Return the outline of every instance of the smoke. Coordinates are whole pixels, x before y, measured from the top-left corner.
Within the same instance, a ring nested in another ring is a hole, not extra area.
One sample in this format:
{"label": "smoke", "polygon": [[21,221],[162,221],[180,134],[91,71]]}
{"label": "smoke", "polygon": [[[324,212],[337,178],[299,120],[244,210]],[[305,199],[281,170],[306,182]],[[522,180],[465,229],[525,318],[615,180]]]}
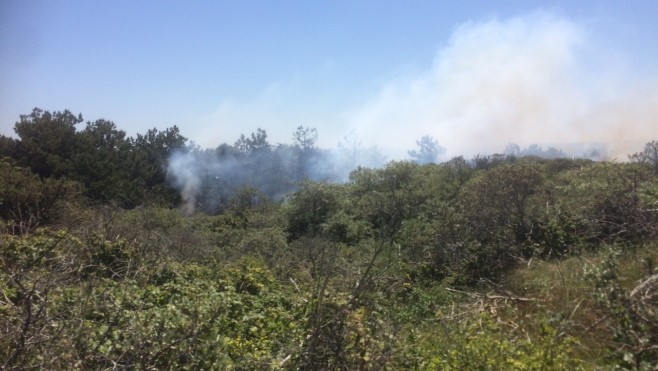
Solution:
{"label": "smoke", "polygon": [[375,148],[364,148],[354,140],[348,138],[335,150],[327,150],[287,145],[265,145],[259,148],[243,149],[225,143],[214,149],[187,148],[172,154],[169,160],[167,171],[168,179],[180,192],[183,202],[182,211],[189,215],[200,209],[209,214],[219,213],[235,204],[237,198],[246,196],[254,199],[247,200],[243,199],[237,202],[259,203],[265,198],[278,202],[294,190],[305,180],[336,182],[343,182],[347,180],[350,172],[358,166],[379,167],[384,165],[386,158]]}
{"label": "smoke", "polygon": [[[194,149],[174,154],[169,162],[168,175],[181,191],[186,214],[200,208],[209,213],[221,212],[244,186],[252,187],[271,199],[281,199],[304,179],[338,181],[347,181],[349,172],[357,166],[381,166],[386,159],[407,158],[408,151],[415,148],[417,139],[430,135],[446,150],[443,158],[498,153],[510,148],[519,153],[543,153],[552,156],[581,155],[599,159],[621,159],[655,137],[658,112],[658,80],[635,73],[631,62],[601,40],[595,39],[597,33],[580,23],[545,12],[535,12],[514,18],[465,23],[456,28],[447,43],[437,54],[430,68],[421,73],[399,76],[386,84],[370,99],[357,109],[326,116],[346,118],[343,122],[317,126],[321,139],[325,128],[329,137],[334,137],[346,127],[348,134],[336,149],[303,151],[298,147],[283,144],[269,145],[264,151],[245,152],[227,144],[207,150]],[[286,108],[284,96],[297,96],[284,88],[275,86],[252,104],[226,102],[209,120],[215,122],[232,122],[236,131],[259,125],[286,127],[283,123],[297,121]],[[202,125],[208,140],[214,141],[216,132]],[[312,111],[301,111],[300,116],[311,122]],[[237,135],[237,131],[218,133],[223,137]]]}
{"label": "smoke", "polygon": [[249,180],[245,176],[251,170],[250,166],[256,159],[240,163],[236,157],[231,154],[222,153],[218,150],[201,150],[197,148],[188,148],[172,153],[168,162],[167,175],[170,181],[180,192],[183,203],[181,209],[184,214],[191,215],[200,207],[205,211],[211,213],[220,211],[222,202],[226,202],[226,192],[233,192],[238,187],[249,185]]}
{"label": "smoke", "polygon": [[167,173],[170,180],[180,192],[183,203],[181,207],[184,214],[189,215],[195,212],[196,199],[200,190],[201,180],[199,174],[200,164],[197,160],[196,156],[189,152],[175,152],[169,157]]}
{"label": "smoke", "polygon": [[387,84],[373,99],[350,115],[350,124],[358,135],[384,148],[391,148],[397,155],[412,147],[415,140],[425,135],[432,135],[447,149],[447,156],[500,152],[507,143],[555,145],[570,143],[606,143],[610,154],[629,153],[625,144],[632,143],[632,149],[656,136],[655,119],[658,115],[658,85],[655,80],[642,80],[617,56],[610,58],[602,42],[592,39],[593,34],[577,23],[545,12],[535,13],[505,20],[494,19],[484,22],[469,22],[458,27],[429,70],[414,76],[401,76]]}

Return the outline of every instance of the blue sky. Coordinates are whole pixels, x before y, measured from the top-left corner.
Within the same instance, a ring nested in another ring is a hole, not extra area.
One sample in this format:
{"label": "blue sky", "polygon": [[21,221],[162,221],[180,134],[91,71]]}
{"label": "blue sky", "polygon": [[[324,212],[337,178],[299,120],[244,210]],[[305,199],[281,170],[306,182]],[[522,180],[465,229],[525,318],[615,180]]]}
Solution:
{"label": "blue sky", "polygon": [[266,129],[272,142],[290,142],[291,134],[298,125],[317,127],[322,147],[333,147],[347,135],[356,138],[365,146],[376,145],[400,157],[423,135],[433,135],[453,155],[502,150],[506,143],[632,142],[658,139],[658,1],[398,1],[18,1],[0,0],[0,134],[13,135],[13,123],[36,107],[49,110],[69,109],[87,120],[110,119],[130,135],[177,124],[187,137],[206,148],[234,142],[241,133],[249,134],[259,127]]}

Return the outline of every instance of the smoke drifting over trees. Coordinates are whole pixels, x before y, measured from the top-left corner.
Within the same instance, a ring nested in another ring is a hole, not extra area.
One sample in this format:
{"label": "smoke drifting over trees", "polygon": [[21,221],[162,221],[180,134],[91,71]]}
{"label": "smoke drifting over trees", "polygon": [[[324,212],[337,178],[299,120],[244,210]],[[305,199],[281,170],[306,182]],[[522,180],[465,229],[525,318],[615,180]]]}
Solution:
{"label": "smoke drifting over trees", "polygon": [[[265,198],[272,200],[280,200],[297,189],[303,181],[346,182],[352,171],[360,167],[380,168],[385,164],[387,159],[377,147],[364,148],[361,141],[354,135],[347,136],[333,149],[322,149],[315,146],[319,134],[316,129],[301,126],[292,134],[293,144],[269,144],[267,131],[260,128],[249,136],[241,135],[233,146],[225,143],[214,149],[203,149],[194,146],[182,148],[172,154],[168,163],[167,173],[170,181],[181,193],[183,211],[188,214],[200,210],[206,213],[215,214],[231,207],[235,199],[245,187],[251,188],[252,202],[260,202]],[[481,153],[466,162],[470,167],[485,168],[520,157],[535,157],[548,159],[567,158],[579,158],[595,160],[607,159],[605,145],[590,146],[574,145],[566,151],[552,146],[545,148],[534,143],[524,148],[511,142],[503,150],[493,154]],[[434,137],[427,135],[416,141],[417,149],[407,151],[413,161],[420,164],[439,163],[449,159],[443,158],[445,150]]]}
{"label": "smoke drifting over trees", "polygon": [[[17,139],[0,137],[0,155],[12,157],[20,165],[29,167],[40,177],[72,180],[81,183],[88,198],[101,202],[110,201],[129,208],[148,202],[164,203],[181,206],[184,213],[189,214],[200,211],[210,214],[222,213],[236,202],[260,203],[266,199],[280,201],[293,192],[306,180],[340,183],[348,180],[351,172],[359,167],[380,168],[389,161],[378,147],[364,147],[363,142],[356,134],[347,135],[334,149],[326,149],[316,146],[321,134],[314,128],[299,126],[291,135],[291,144],[271,144],[266,130],[260,128],[249,135],[241,134],[233,144],[223,143],[213,149],[204,149],[189,143],[176,126],[162,131],[152,129],[133,138],[129,137],[112,122],[102,119],[87,123],[83,130],[76,130],[76,126],[82,122],[82,115],[74,116],[70,111],[52,112],[36,109],[29,115],[23,115],[16,125]],[[598,160],[607,159],[606,146],[582,147],[574,146],[567,151],[553,147],[544,148],[535,144],[522,148],[516,144],[510,144],[496,155],[481,153],[466,162],[469,166],[483,169],[514,158],[529,156],[548,158],[586,158]],[[416,141],[417,149],[407,151],[410,157],[419,164],[436,163],[449,160],[443,155],[445,150],[434,137],[426,135]],[[652,158],[656,155],[648,150],[642,159]]]}
{"label": "smoke drifting over trees", "polygon": [[185,148],[174,153],[170,159],[167,171],[171,180],[180,191],[184,203],[183,210],[187,213],[193,212],[198,208],[208,213],[214,214],[226,209],[237,194],[245,187],[252,187],[256,192],[251,196],[279,200],[299,186],[303,180],[338,182],[346,181],[349,173],[358,166],[381,167],[386,159],[379,155],[376,148],[364,149],[356,142],[351,142],[346,138],[344,143],[334,150],[320,149],[315,146],[318,136],[317,129],[299,126],[293,134],[293,144],[270,144],[267,139],[267,132],[260,128],[249,136],[241,135],[234,145],[222,144],[215,149]]}
{"label": "smoke drifting over trees", "polygon": [[655,134],[655,119],[658,115],[658,82],[654,74],[642,74],[637,62],[609,40],[605,40],[586,22],[545,11],[537,11],[513,17],[475,20],[457,25],[449,38],[437,48],[434,59],[426,62],[427,66],[382,77],[377,86],[347,108],[334,108],[336,102],[327,102],[327,109],[320,115],[311,114],[298,96],[309,95],[307,87],[285,82],[278,83],[251,99],[228,99],[219,103],[215,112],[199,119],[190,130],[192,139],[210,149],[228,138],[237,138],[242,130],[253,131],[262,126],[274,141],[288,142],[291,120],[299,120],[319,130],[317,147],[332,148],[338,142],[356,142],[367,148],[376,147],[389,159],[406,159],[418,139],[427,136],[435,138],[444,149],[442,160],[463,155],[468,157],[502,152],[508,143],[516,143],[524,149],[536,144],[546,150],[551,147],[570,156],[586,156],[601,159],[623,159]]}
{"label": "smoke drifting over trees", "polygon": [[432,65],[424,71],[399,76],[384,85],[376,95],[349,116],[350,126],[360,137],[367,138],[366,144],[375,144],[399,154],[411,147],[417,138],[427,135],[437,138],[445,148],[448,157],[501,151],[507,143],[513,142],[525,147],[535,143],[544,147],[578,143],[606,143],[608,157],[621,158],[655,135],[658,112],[658,82],[654,75],[640,74],[615,46],[609,45],[583,23],[547,12],[539,11],[507,19],[494,18],[480,22],[467,22],[456,28],[447,44],[439,50]]}
{"label": "smoke drifting over trees", "polygon": [[[642,79],[621,63],[615,64],[607,59],[608,47],[594,36],[583,23],[544,11],[538,11],[516,17],[465,23],[456,28],[448,41],[438,52],[431,66],[424,71],[395,77],[361,105],[340,115],[344,120],[331,130],[297,128],[293,145],[270,144],[265,130],[259,128],[252,136],[241,135],[234,145],[223,144],[213,150],[194,150],[177,153],[170,164],[169,173],[177,182],[191,210],[193,205],[209,212],[221,212],[237,188],[243,185],[253,186],[269,198],[279,199],[303,179],[341,181],[357,166],[382,165],[386,160],[409,159],[422,163],[445,161],[456,156],[474,157],[473,165],[491,160],[490,155],[498,153],[494,158],[534,156],[546,158],[587,158],[597,160],[623,160],[655,134],[655,119],[658,115],[658,87],[655,78]],[[263,112],[247,103],[222,104],[212,119],[212,124],[237,122],[243,128],[267,123],[269,130],[284,126],[283,118],[269,112]],[[216,146],[218,130],[202,125],[205,146]],[[286,89],[266,98],[279,102]],[[319,149],[332,147],[338,138],[342,138],[336,150]],[[282,134],[273,131],[278,139]]]}
{"label": "smoke drifting over trees", "polygon": [[436,140],[430,136],[423,136],[420,140],[416,141],[419,148],[419,151],[413,150],[408,152],[409,156],[413,158],[418,162],[422,164],[429,163],[434,163],[438,161],[440,156],[445,152],[445,148],[440,146],[437,140]]}

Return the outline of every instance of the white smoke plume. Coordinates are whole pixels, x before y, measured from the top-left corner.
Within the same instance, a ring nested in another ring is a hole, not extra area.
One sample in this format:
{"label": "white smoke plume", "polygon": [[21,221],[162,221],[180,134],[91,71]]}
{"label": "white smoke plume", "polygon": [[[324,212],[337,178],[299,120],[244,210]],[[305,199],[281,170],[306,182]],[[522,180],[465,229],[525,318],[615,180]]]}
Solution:
{"label": "white smoke plume", "polygon": [[189,215],[194,214],[196,203],[196,199],[198,195],[201,183],[199,172],[199,164],[195,155],[189,152],[174,152],[169,159],[167,173],[173,183],[180,192],[183,203],[181,209],[184,214]]}
{"label": "white smoke plume", "polygon": [[[608,153],[621,155],[638,148],[638,144],[654,139],[658,133],[656,119],[658,115],[658,80],[642,80],[633,76],[633,71],[617,61],[614,65],[599,42],[592,42],[593,35],[577,23],[545,12],[536,13],[505,20],[492,19],[486,22],[469,22],[456,29],[446,47],[439,52],[431,69],[418,76],[403,76],[387,85],[368,104],[352,113],[350,122],[357,135],[384,148],[391,148],[399,154],[413,147],[414,141],[426,134],[433,136],[446,148],[448,156],[500,152],[507,143],[551,145],[573,143],[605,143],[611,146]],[[624,147],[630,142],[632,147]]]}
{"label": "white smoke plume", "polygon": [[[329,127],[318,126],[319,132],[345,138],[336,150],[319,149],[304,161],[303,176],[315,180],[346,181],[348,173],[358,165],[379,166],[386,160],[407,158],[408,151],[414,149],[417,140],[426,135],[433,136],[446,151],[442,158],[500,153],[512,142],[519,148],[556,147],[571,155],[598,154],[594,158],[624,160],[627,154],[640,150],[643,144],[658,138],[658,78],[633,71],[632,60],[625,61],[622,53],[611,53],[612,46],[606,46],[587,25],[546,12],[537,12],[509,19],[466,23],[456,28],[448,42],[438,53],[430,69],[418,74],[401,76],[388,83],[360,108],[331,116],[345,118],[347,122]],[[273,200],[294,189],[300,178],[298,156],[292,146],[272,145],[270,150],[257,155],[221,155],[213,150],[176,153],[170,160],[168,173],[181,192],[187,214],[197,207],[216,213],[242,185],[254,186]],[[276,90],[257,101],[269,102],[265,110],[253,110],[250,105],[224,105],[215,119],[221,122],[234,122],[237,131],[261,123],[266,127],[283,126],[282,122],[295,120],[281,113],[274,120],[269,113],[282,111],[281,90]],[[281,174],[291,174],[288,182],[281,182]],[[220,143],[206,143],[214,147]]]}
{"label": "white smoke plume", "polygon": [[231,206],[237,196],[248,188],[260,192],[255,197],[261,201],[265,198],[274,201],[281,201],[305,180],[337,182],[347,181],[350,172],[359,166],[380,167],[384,165],[386,160],[376,148],[362,148],[347,140],[336,150],[325,150],[317,148],[302,149],[298,146],[284,145],[271,146],[259,150],[241,151],[235,147],[225,144],[213,149],[187,148],[173,153],[170,157],[167,170],[168,179],[180,192],[183,203],[181,209],[186,214],[193,214],[197,209],[212,214],[218,213]]}

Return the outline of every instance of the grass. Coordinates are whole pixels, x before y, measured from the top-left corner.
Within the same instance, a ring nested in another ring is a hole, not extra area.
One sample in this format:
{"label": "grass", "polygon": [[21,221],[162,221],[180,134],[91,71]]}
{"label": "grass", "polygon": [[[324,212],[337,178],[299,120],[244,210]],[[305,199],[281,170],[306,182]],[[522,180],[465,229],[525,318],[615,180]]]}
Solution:
{"label": "grass", "polygon": [[602,266],[614,251],[616,255],[619,282],[624,289],[631,290],[640,283],[643,278],[658,272],[655,262],[658,262],[658,240],[639,246],[616,246],[604,247],[595,252],[589,252],[560,261],[533,261],[528,265],[517,269],[507,276],[501,290],[527,300],[515,302],[516,311],[514,320],[531,335],[540,331],[538,324],[544,321],[558,324],[561,336],[573,336],[576,340],[576,355],[593,367],[601,364],[610,353],[612,338],[609,330],[605,325],[605,314],[597,302],[595,294],[595,283],[591,272],[597,267]]}

